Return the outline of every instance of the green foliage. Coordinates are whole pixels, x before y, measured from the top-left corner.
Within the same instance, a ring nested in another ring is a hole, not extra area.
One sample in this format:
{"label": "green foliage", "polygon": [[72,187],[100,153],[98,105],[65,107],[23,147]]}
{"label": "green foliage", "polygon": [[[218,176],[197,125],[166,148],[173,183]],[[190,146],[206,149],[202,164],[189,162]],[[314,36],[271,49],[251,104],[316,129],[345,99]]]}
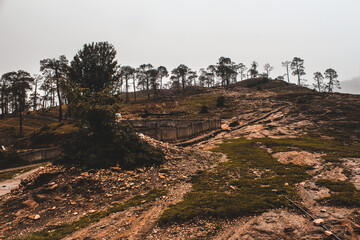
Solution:
{"label": "green foliage", "polygon": [[75,118],[79,120],[82,127],[87,127],[91,133],[98,137],[105,136],[111,131],[115,122],[116,105],[115,104],[117,99],[111,95],[109,89],[97,92],[92,92],[88,89],[80,88],[82,89],[73,89],[71,96],[71,103],[69,107]]}
{"label": "green foliage", "polygon": [[76,118],[80,120],[81,126],[80,130],[62,144],[63,156],[56,162],[60,164],[71,165],[77,165],[82,167],[95,168],[104,168],[116,165],[126,168],[134,168],[138,166],[146,166],[163,163],[164,155],[160,150],[156,149],[138,137],[133,129],[129,126],[120,124],[115,121],[116,105],[116,98],[110,94],[108,90],[96,92],[92,92],[87,89],[74,89],[72,96],[72,102],[69,107]]}
{"label": "green foliage", "polygon": [[219,107],[224,107],[225,105],[225,97],[224,96],[220,96],[217,98],[217,102],[216,106]]}
{"label": "green foliage", "polygon": [[320,179],[316,181],[316,183],[318,186],[322,186],[327,188],[331,191],[336,192],[348,192],[355,191],[356,189],[354,185],[352,183],[344,181],[334,181],[327,179]]}
{"label": "green foliage", "polygon": [[360,191],[356,189],[356,188],[353,183],[346,181],[334,181],[326,179],[321,179],[316,181],[317,186],[322,186],[327,188],[331,191],[336,193],[331,195],[331,196],[318,199],[319,202],[325,203],[337,206],[358,207],[360,206]]}
{"label": "green foliage", "polygon": [[270,155],[266,150],[259,148],[258,143],[260,139],[247,140],[245,139],[238,139],[225,142],[213,150],[227,155],[230,161],[219,164],[212,172],[204,171],[198,172],[192,179],[193,188],[191,192],[186,195],[184,201],[172,206],[166,210],[160,219],[160,223],[164,224],[173,221],[183,221],[191,219],[195,217],[215,217],[228,218],[252,214],[260,213],[272,208],[284,207],[288,204],[281,195],[284,194],[295,196],[295,184],[311,177],[305,172],[312,167],[289,164],[282,164]]}
{"label": "green foliage", "polygon": [[97,222],[113,213],[123,211],[131,207],[138,206],[144,203],[150,202],[162,196],[167,194],[167,191],[159,189],[154,189],[143,195],[138,195],[123,203],[115,205],[105,210],[103,210],[93,213],[84,216],[79,219],[69,223],[64,223],[59,225],[47,227],[45,229],[33,233],[28,236],[21,238],[16,238],[19,240],[49,240],[47,239],[56,240],[61,239],[70,234],[81,228],[84,228],[92,223]]}
{"label": "green foliage", "polygon": [[106,42],[96,42],[98,43],[85,44],[82,50],[78,51],[71,63],[70,74],[69,72],[70,79],[81,87],[90,89],[92,91],[100,91],[108,87],[113,83],[117,81],[120,77],[118,73],[117,74],[118,68],[117,62],[115,59],[116,55],[116,51],[113,45]]}
{"label": "green foliage", "polygon": [[320,202],[330,204],[336,206],[356,207],[360,207],[360,191],[354,191],[352,192],[343,192],[336,194],[332,195],[329,197],[322,198],[318,200]]}
{"label": "green foliage", "polygon": [[28,164],[28,162],[24,161],[17,153],[17,152],[12,150],[10,151],[2,151],[1,149],[0,154],[0,169],[4,169],[22,166]]}
{"label": "green foliage", "polygon": [[314,136],[309,135],[305,135],[299,138],[295,138],[277,139],[267,138],[261,139],[261,142],[265,144],[266,146],[272,148],[276,152],[285,151],[290,148],[294,149],[300,149],[312,152],[316,152],[327,153],[323,157],[326,161],[331,162],[341,162],[340,157],[360,157],[360,145],[358,144],[347,145],[341,142],[336,141],[331,139],[324,139]]}
{"label": "green foliage", "polygon": [[62,157],[55,163],[67,165],[76,165],[87,168],[106,168],[112,166],[118,165],[124,168],[134,168],[140,166],[149,166],[155,164],[161,164],[164,160],[164,155],[161,151],[151,146],[146,142],[139,138],[131,127],[126,125],[114,125],[112,130],[108,131],[106,135],[100,135],[90,134],[86,131],[80,131],[62,145],[63,154]]}
{"label": "green foliage", "polygon": [[209,113],[208,106],[206,105],[202,105],[199,113],[202,114],[204,114]]}

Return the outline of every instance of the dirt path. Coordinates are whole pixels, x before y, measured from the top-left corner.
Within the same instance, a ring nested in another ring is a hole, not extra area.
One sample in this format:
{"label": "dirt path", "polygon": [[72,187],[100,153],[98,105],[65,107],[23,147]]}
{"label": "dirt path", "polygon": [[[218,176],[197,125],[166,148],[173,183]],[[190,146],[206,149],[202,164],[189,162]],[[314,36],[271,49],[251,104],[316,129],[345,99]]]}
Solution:
{"label": "dirt path", "polygon": [[21,182],[21,181],[29,176],[36,171],[41,167],[34,169],[19,175],[11,179],[0,182],[0,196],[4,195],[10,192],[11,192],[11,190],[16,188]]}
{"label": "dirt path", "polygon": [[165,210],[170,204],[174,204],[182,200],[185,193],[191,190],[191,183],[180,183],[169,189],[169,194],[153,203],[139,207],[131,208],[123,212],[116,213],[109,216],[96,223],[78,231],[67,237],[63,240],[82,239],[86,238],[91,239],[141,239],[150,234],[155,226],[157,221]]}
{"label": "dirt path", "polygon": [[16,170],[23,169],[31,167],[40,166],[46,163],[36,163],[38,164],[34,164],[22,166],[13,168],[4,169],[0,170],[0,173],[2,173]]}

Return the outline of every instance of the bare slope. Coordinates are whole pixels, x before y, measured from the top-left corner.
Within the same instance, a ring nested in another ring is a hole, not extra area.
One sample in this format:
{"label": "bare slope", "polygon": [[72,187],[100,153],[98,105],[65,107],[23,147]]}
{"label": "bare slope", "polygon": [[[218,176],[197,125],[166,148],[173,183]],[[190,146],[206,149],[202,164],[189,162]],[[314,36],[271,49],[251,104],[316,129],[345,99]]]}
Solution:
{"label": "bare slope", "polygon": [[[358,112],[360,101],[359,96],[340,94],[319,94],[310,90],[281,82],[254,79],[223,88],[216,88],[194,95],[180,97],[178,103],[188,114],[183,117],[196,117],[197,100],[206,102],[211,108],[207,117],[224,116],[224,125],[222,130],[199,137],[185,148],[145,138],[153,144],[162,148],[167,155],[167,162],[162,166],[128,172],[117,168],[84,172],[79,169],[66,169],[50,166],[31,176],[16,190],[2,198],[0,209],[0,228],[4,238],[45,239],[230,239],[324,239],[326,235],[322,228],[313,224],[311,219],[297,210],[283,196],[290,197],[315,217],[323,219],[326,226],[343,239],[359,239],[360,172],[359,117]],[[153,112],[175,109],[174,101],[161,100],[148,103]],[[225,107],[216,107],[216,99],[209,96],[225,96]],[[136,111],[129,109],[124,115],[141,113],[140,104],[135,106]]]}

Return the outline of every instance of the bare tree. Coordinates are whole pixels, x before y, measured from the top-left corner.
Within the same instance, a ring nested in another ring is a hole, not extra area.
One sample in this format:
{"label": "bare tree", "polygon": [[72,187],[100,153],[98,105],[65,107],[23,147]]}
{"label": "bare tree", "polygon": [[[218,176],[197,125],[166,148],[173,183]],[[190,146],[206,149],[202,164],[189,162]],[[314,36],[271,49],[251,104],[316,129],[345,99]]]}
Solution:
{"label": "bare tree", "polygon": [[160,89],[162,89],[162,85],[163,85],[162,81],[164,77],[168,77],[169,75],[167,70],[166,67],[162,66],[160,66],[156,69],[158,70],[158,74],[160,79]]}
{"label": "bare tree", "polygon": [[147,93],[148,99],[150,99],[150,79],[152,72],[149,72],[149,70],[153,69],[153,66],[150,64],[141,64],[137,70],[138,84],[143,86],[144,90],[145,88]]}
{"label": "bare tree", "polygon": [[306,74],[304,70],[304,60],[300,58],[296,57],[294,57],[293,61],[291,63],[291,69],[293,70],[292,74],[295,76],[296,74],[298,77],[298,84],[299,86],[302,85],[301,76],[305,75]]}
{"label": "bare tree", "polygon": [[130,66],[122,66],[120,69],[120,76],[124,78],[125,80],[125,84],[126,98],[125,102],[128,103],[129,101],[129,96],[128,89],[129,85],[128,82],[131,77],[133,77],[134,73],[135,73],[135,69]]}
{"label": "bare tree", "polygon": [[59,106],[59,122],[61,122],[63,118],[62,107],[62,99],[60,91],[61,86],[60,86],[65,79],[68,73],[69,66],[68,65],[68,61],[64,55],[60,55],[59,59],[52,58],[54,59],[45,59],[40,61],[40,71],[41,71],[49,76],[47,77],[49,77],[54,79],[56,83],[56,89],[58,98]]}
{"label": "bare tree", "polygon": [[249,72],[251,77],[254,78],[256,78],[258,74],[258,69],[257,71],[258,63],[255,61],[253,61],[251,65],[251,68],[247,71]]}
{"label": "bare tree", "polygon": [[288,83],[290,83],[289,76],[289,66],[291,65],[291,61],[284,61],[286,62],[282,62],[282,66],[286,68],[286,71],[287,73],[286,72]]}
{"label": "bare tree", "polygon": [[269,77],[270,70],[271,72],[274,68],[268,63],[267,62],[264,66],[264,70],[266,71],[267,77],[268,79]]}
{"label": "bare tree", "polygon": [[27,94],[27,90],[31,90],[31,84],[34,80],[28,72],[21,70],[20,70],[16,72],[9,72],[3,75],[3,78],[8,79],[11,84],[11,88],[14,95],[14,98],[17,103],[18,108],[17,110],[19,113],[19,122],[20,136],[22,133],[22,127],[23,123],[22,112],[25,110]]}
{"label": "bare tree", "polygon": [[11,97],[11,92],[12,94],[11,87],[11,79],[9,73],[2,75],[0,81],[1,82],[0,87],[1,91],[0,89],[1,97],[0,95],[1,101],[1,116],[2,118],[8,115],[9,113],[9,105]]}
{"label": "bare tree", "polygon": [[215,67],[216,67],[216,75],[221,79],[221,83],[224,87],[224,85],[229,85],[233,76],[233,79],[235,74],[235,80],[236,78],[237,73],[236,71],[236,67],[235,63],[232,62],[230,58],[224,57],[220,57]]}
{"label": "bare tree", "polygon": [[247,68],[243,63],[239,63],[238,66],[238,70],[240,74],[240,80],[242,81],[244,76],[247,76],[243,73],[247,70]]}
{"label": "bare tree", "polygon": [[31,95],[31,96],[33,103],[33,110],[36,111],[37,109],[37,105],[39,97],[38,89],[39,83],[40,85],[43,80],[44,80],[44,76],[43,75],[35,74],[34,75],[34,81],[33,83],[34,91]]}
{"label": "bare tree", "polygon": [[195,86],[196,86],[196,79],[198,76],[196,72],[197,71],[190,71],[188,72],[188,76],[189,84]]}
{"label": "bare tree", "polygon": [[334,69],[330,68],[326,70],[324,74],[325,78],[329,79],[328,80],[328,82],[325,86],[328,91],[329,92],[333,92],[333,87],[335,86],[340,89],[340,82],[337,80],[338,76],[337,72]]}
{"label": "bare tree", "polygon": [[171,73],[176,76],[179,80],[180,81],[181,79],[181,83],[183,91],[185,91],[186,81],[187,83],[187,77],[190,70],[190,68],[183,64],[180,64],[177,68],[173,69]]}
{"label": "bare tree", "polygon": [[319,72],[315,72],[314,75],[314,77],[313,77],[315,81],[316,82],[312,85],[320,92],[322,92],[325,86],[324,87],[323,79],[324,79],[323,75]]}

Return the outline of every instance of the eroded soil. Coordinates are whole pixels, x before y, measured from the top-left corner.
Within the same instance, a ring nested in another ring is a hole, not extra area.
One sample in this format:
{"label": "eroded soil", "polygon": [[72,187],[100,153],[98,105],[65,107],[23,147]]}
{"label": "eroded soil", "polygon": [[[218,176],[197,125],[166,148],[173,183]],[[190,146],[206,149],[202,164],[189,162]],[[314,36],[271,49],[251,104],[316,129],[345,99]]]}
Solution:
{"label": "eroded soil", "polygon": [[[251,239],[331,239],[335,238],[320,226],[315,225],[310,217],[305,215],[295,207],[270,210],[264,213],[252,216],[242,216],[230,219],[220,219],[200,217],[187,222],[159,225],[158,220],[166,209],[173,204],[179,203],[192,188],[190,180],[197,170],[211,171],[219,162],[226,161],[226,156],[207,150],[228,139],[245,138],[253,139],[258,138],[285,139],[298,138],[309,132],[317,131],[322,139],[333,139],[336,133],[341,133],[340,138],[347,142],[351,141],[356,143],[359,139],[358,128],[351,127],[359,123],[358,113],[350,112],[360,106],[360,98],[353,95],[329,95],[319,96],[309,92],[295,95],[276,93],[270,90],[258,91],[240,88],[214,90],[230,99],[233,106],[233,117],[223,120],[223,130],[197,137],[188,147],[181,147],[144,137],[150,143],[163,149],[166,155],[167,162],[161,166],[127,171],[117,168],[106,170],[92,170],[85,172],[75,168],[67,169],[50,165],[32,175],[21,183],[19,187],[1,198],[0,219],[0,228],[3,239],[9,239],[26,236],[30,233],[61,223],[68,223],[88,214],[108,208],[114,204],[123,202],[138,194],[143,194],[154,188],[168,189],[168,194],[152,202],[145,202],[139,206],[131,207],[124,211],[120,211],[68,234],[64,239]],[[294,200],[316,218],[322,219],[325,226],[342,239],[360,239],[360,213],[358,207],[341,207],[320,203],[317,199],[330,196],[331,192],[328,188],[319,186],[315,183],[319,178],[352,182],[360,191],[360,157],[342,157],[340,162],[326,161],[324,151],[310,151],[306,149],[295,148],[279,151],[263,145],[279,162],[287,164],[308,165],[314,168],[307,172],[311,175],[310,179],[300,183],[296,186],[298,198]],[[349,102],[345,110],[342,105]]]}

